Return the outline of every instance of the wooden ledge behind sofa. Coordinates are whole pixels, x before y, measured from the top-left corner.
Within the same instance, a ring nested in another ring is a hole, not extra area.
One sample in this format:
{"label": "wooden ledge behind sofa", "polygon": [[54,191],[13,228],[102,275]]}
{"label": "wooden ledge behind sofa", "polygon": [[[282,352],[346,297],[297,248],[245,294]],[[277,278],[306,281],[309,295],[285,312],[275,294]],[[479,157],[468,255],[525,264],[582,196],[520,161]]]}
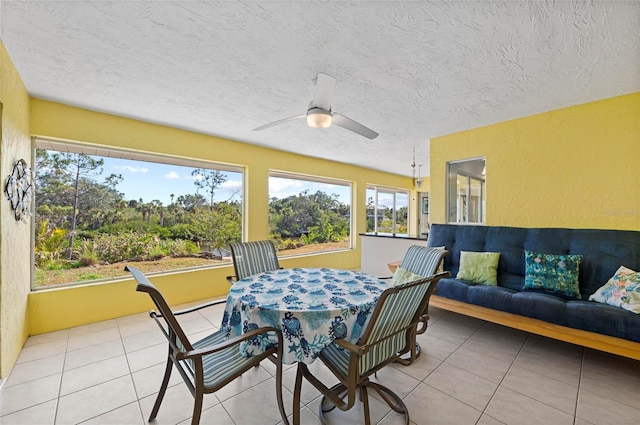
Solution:
{"label": "wooden ledge behind sofa", "polygon": [[634,359],[640,360],[640,343],[587,331],[576,329],[554,324],[540,320],[484,307],[466,303],[432,294],[429,305],[431,306],[450,311],[535,334],[610,353]]}

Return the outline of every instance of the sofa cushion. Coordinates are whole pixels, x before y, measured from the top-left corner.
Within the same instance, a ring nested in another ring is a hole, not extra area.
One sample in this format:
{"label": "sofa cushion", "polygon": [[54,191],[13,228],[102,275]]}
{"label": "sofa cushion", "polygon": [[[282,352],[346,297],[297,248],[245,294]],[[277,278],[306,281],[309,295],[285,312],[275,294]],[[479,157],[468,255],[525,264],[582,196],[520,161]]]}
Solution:
{"label": "sofa cushion", "polygon": [[511,313],[542,320],[560,325],[567,326],[567,321],[566,308],[567,302],[565,299],[551,294],[534,292],[519,292],[513,294],[511,298]]}
{"label": "sofa cushion", "polygon": [[440,296],[463,302],[468,302],[467,292],[469,288],[476,284],[461,281],[451,278],[444,278],[439,280],[438,284],[436,287],[434,294]]}
{"label": "sofa cushion", "polygon": [[622,338],[633,341],[640,342],[640,315],[634,314],[626,310],[616,307],[610,305],[586,301],[567,301],[566,308],[567,326],[574,328]]}
{"label": "sofa cushion", "polygon": [[621,266],[614,275],[608,282],[589,297],[589,301],[594,301],[620,307],[638,314],[640,313],[640,273],[625,267]]}
{"label": "sofa cushion", "polygon": [[460,267],[455,279],[486,285],[497,285],[497,269],[500,257],[500,253],[490,252],[479,252],[461,251],[460,256]]}
{"label": "sofa cushion", "polygon": [[578,255],[538,253],[524,250],[525,262],[525,279],[523,287],[524,290],[539,290],[571,298],[577,299],[581,298],[578,281],[580,261],[582,257]]}
{"label": "sofa cushion", "polygon": [[511,312],[512,296],[516,291],[510,289],[497,286],[477,285],[472,285],[467,290],[467,302],[473,304],[502,311]]}

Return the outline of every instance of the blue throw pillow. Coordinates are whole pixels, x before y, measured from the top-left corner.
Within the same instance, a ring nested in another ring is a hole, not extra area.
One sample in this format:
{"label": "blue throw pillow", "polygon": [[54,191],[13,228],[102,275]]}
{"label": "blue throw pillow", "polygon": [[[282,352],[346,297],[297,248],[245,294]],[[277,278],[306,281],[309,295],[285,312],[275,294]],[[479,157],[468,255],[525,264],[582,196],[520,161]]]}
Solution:
{"label": "blue throw pillow", "polygon": [[556,254],[546,254],[530,252],[525,250],[525,278],[523,290],[540,290],[562,296],[575,299],[581,299],[578,280],[579,268],[582,256],[580,255]]}

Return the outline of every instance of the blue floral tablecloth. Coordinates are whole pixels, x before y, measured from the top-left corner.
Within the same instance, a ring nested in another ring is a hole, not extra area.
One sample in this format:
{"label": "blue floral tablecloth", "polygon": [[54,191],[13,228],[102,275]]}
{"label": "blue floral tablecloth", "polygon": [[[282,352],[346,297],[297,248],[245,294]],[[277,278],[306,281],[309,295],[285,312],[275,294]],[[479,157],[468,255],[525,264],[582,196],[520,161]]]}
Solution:
{"label": "blue floral tablecloth", "polygon": [[[319,352],[335,339],[344,338],[354,343],[358,341],[380,295],[388,287],[385,282],[363,273],[329,268],[292,268],[262,273],[240,280],[233,285],[229,292],[222,326],[230,338],[259,327],[271,326],[281,329],[284,337],[283,362],[289,364],[297,362],[311,363],[315,360]],[[241,351],[248,356],[259,353],[277,341],[274,334],[273,338],[255,338],[241,345]]]}

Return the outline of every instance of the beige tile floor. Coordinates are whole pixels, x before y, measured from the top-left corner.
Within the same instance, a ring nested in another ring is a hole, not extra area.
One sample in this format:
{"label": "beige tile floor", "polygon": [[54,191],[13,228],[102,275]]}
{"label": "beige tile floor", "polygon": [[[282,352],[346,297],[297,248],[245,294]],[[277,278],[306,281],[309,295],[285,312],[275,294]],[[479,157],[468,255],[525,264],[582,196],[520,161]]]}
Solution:
{"label": "beige tile floor", "polygon": [[[393,366],[380,371],[377,378],[402,396],[409,409],[412,425],[577,424],[640,424],[640,362],[574,346],[433,308],[428,332],[418,337],[424,351],[418,361],[409,367]],[[162,377],[166,348],[162,335],[148,315],[138,314],[29,338],[11,375],[4,383],[0,395],[0,424],[88,424],[142,425],[146,422]],[[274,365],[266,361],[217,393],[206,396],[201,424],[279,424],[280,418],[275,403]],[[156,421],[157,425],[190,423],[192,397],[175,372]],[[203,336],[220,324],[223,306],[217,306],[182,318],[183,326],[194,339]],[[305,382],[302,395],[303,403],[302,424],[320,424],[317,414],[320,394]],[[383,425],[402,424],[401,417],[376,399],[371,402],[373,422]],[[327,416],[332,425],[362,424],[361,409],[346,412],[335,411]],[[286,367],[284,374],[286,407],[290,415],[295,367]],[[333,384],[330,373],[316,361],[311,370]]]}

